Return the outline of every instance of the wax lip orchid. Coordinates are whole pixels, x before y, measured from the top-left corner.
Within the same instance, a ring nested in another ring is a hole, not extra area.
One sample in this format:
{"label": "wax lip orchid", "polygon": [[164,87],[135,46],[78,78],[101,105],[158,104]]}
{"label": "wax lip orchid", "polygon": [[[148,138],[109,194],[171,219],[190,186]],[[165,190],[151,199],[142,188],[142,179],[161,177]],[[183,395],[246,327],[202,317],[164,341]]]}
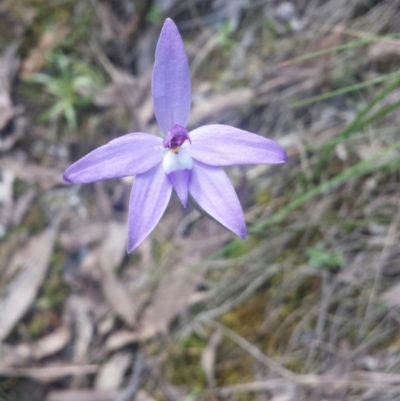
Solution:
{"label": "wax lip orchid", "polygon": [[155,113],[158,124],[165,137],[163,139],[151,134],[140,132],[131,133],[113,140],[107,144],[96,149],[69,167],[64,174],[64,180],[73,183],[88,183],[106,179],[136,176],[130,198],[128,224],[129,224],[127,252],[132,252],[149,234],[160,220],[168,204],[173,187],[183,206],[186,207],[189,193],[206,212],[243,239],[246,237],[246,226],[242,209],[234,189],[222,167],[231,165],[252,164],[277,164],[286,162],[287,158],[286,153],[280,145],[263,137],[240,129],[225,125],[206,125],[188,132],[186,126],[191,104],[191,85],[189,67],[183,43],[177,27],[171,19],[166,19],[157,44],[152,82],[152,91]]}

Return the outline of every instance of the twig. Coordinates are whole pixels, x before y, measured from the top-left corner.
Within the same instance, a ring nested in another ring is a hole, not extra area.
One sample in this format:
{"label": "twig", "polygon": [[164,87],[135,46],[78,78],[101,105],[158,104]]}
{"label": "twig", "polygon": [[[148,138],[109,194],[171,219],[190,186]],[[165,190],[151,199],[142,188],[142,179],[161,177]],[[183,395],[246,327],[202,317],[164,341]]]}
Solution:
{"label": "twig", "polygon": [[398,205],[398,211],[396,216],[393,220],[389,227],[384,243],[383,248],[375,266],[375,274],[372,288],[370,292],[366,309],[363,321],[360,328],[358,332],[358,338],[359,340],[364,337],[368,325],[370,321],[370,317],[372,312],[372,307],[377,296],[377,291],[379,287],[381,281],[382,269],[389,256],[389,252],[394,239],[396,238],[396,229],[399,222],[400,216],[400,202]]}
{"label": "twig", "polygon": [[134,362],[132,374],[129,382],[126,388],[123,390],[121,392],[116,400],[117,401],[125,401],[134,400],[136,396],[138,389],[141,375],[143,370],[144,364],[144,356],[143,352],[139,350],[137,354],[136,358]]}
{"label": "twig", "polygon": [[317,324],[315,332],[315,340],[311,342],[310,349],[305,363],[303,368],[303,372],[307,372],[312,364],[315,354],[323,339],[324,329],[327,317],[330,300],[331,289],[330,280],[330,275],[329,271],[322,271],[322,290],[318,317]]}
{"label": "twig", "polygon": [[297,382],[297,374],[294,373],[281,366],[281,365],[270,358],[259,349],[253,345],[244,338],[233,331],[227,328],[221,324],[214,321],[209,321],[207,323],[221,330],[223,334],[227,336],[256,359],[263,364],[276,373],[285,378],[292,381]]}

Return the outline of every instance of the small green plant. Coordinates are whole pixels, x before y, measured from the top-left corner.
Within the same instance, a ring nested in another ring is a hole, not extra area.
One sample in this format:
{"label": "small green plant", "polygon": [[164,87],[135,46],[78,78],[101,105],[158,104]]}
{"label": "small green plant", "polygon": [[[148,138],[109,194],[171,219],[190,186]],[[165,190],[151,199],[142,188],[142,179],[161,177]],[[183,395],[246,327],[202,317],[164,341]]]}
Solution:
{"label": "small green plant", "polygon": [[217,28],[217,41],[218,45],[222,48],[224,55],[228,56],[233,49],[235,45],[235,41],[232,38],[233,32],[234,34],[235,29],[234,25],[232,21],[228,21]]}
{"label": "small green plant", "polygon": [[325,243],[319,243],[314,247],[306,249],[306,253],[309,258],[309,264],[313,267],[323,270],[338,270],[343,267],[345,261],[344,260],[343,255],[339,252],[332,253],[328,252],[325,248]]}
{"label": "small green plant", "polygon": [[161,23],[162,17],[162,11],[160,7],[156,5],[153,5],[150,9],[148,13],[147,12],[146,20],[152,24],[157,25]]}
{"label": "small green plant", "polygon": [[55,101],[53,104],[40,118],[44,121],[49,121],[64,116],[65,119],[70,129],[76,129],[78,125],[78,117],[77,108],[91,105],[91,96],[82,94],[84,89],[89,89],[102,86],[104,82],[101,74],[92,67],[80,61],[73,57],[66,55],[59,51],[48,54],[49,73],[38,73],[27,78],[27,82],[37,83],[43,85],[44,89]]}

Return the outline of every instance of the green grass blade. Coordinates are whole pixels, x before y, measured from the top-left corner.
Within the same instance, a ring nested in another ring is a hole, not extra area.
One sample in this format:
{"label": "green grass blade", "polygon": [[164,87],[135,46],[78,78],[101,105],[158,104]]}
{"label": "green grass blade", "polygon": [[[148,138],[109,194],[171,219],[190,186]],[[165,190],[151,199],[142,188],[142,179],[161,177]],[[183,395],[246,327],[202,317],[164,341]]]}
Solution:
{"label": "green grass blade", "polygon": [[400,101],[398,101],[394,103],[382,108],[371,116],[361,122],[363,123],[359,124],[363,127],[372,123],[382,118],[393,111],[399,108],[400,108]]}
{"label": "green grass blade", "polygon": [[338,52],[371,44],[400,37],[400,33],[396,33],[396,34],[384,36],[376,36],[372,38],[365,39],[352,41],[347,43],[313,52],[300,56],[291,60],[288,60],[279,64],[279,66],[283,66],[309,60],[315,58],[323,56],[329,54]]}
{"label": "green grass blade", "polygon": [[310,200],[326,191],[331,189],[345,182],[350,179],[361,176],[379,169],[393,161],[392,159],[382,164],[378,163],[379,159],[385,156],[394,150],[400,148],[400,141],[383,150],[373,157],[362,161],[338,174],[332,178],[315,187],[306,193],[298,197],[283,208],[278,212],[267,219],[255,225],[249,232],[253,234],[257,234],[270,225],[283,220],[290,212],[303,205]]}
{"label": "green grass blade", "polygon": [[366,81],[339,89],[334,91],[302,100],[288,104],[290,108],[297,108],[306,105],[329,99],[338,96],[351,92],[369,87],[370,86],[378,84],[389,80],[398,76],[400,74],[397,72],[388,74]]}
{"label": "green grass blade", "polygon": [[339,134],[335,140],[330,142],[321,153],[319,162],[315,168],[314,176],[317,177],[319,176],[322,169],[329,157],[335,149],[338,143],[347,138],[352,134],[356,132],[366,125],[363,121],[367,114],[382,100],[389,94],[400,86],[400,74],[396,72],[397,76],[396,79],[389,85],[383,89],[361,110],[353,121]]}

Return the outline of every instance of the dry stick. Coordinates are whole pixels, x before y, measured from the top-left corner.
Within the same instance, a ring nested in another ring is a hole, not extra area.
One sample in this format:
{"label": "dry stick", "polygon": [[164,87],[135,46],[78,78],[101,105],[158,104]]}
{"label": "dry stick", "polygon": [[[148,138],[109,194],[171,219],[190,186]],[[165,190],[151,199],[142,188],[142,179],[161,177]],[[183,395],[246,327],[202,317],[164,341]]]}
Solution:
{"label": "dry stick", "polygon": [[138,389],[141,375],[143,370],[144,364],[144,356],[143,352],[139,350],[137,353],[135,361],[133,367],[131,378],[126,388],[122,390],[116,401],[125,401],[134,400],[136,396]]}
{"label": "dry stick", "polygon": [[272,398],[278,400],[295,399],[296,385],[289,383],[285,380],[281,379],[270,379],[270,380],[239,384],[223,387],[216,390],[217,394],[227,397],[233,395],[237,393],[245,392],[256,392],[267,391],[273,393],[276,388],[283,387],[293,398],[280,397]]}
{"label": "dry stick", "polygon": [[39,381],[48,382],[59,379],[66,376],[77,376],[81,375],[94,374],[98,372],[99,366],[95,364],[85,365],[78,365],[73,365],[50,366],[38,367],[22,367],[4,368],[0,368],[0,375],[7,377],[25,377],[34,379]]}
{"label": "dry stick", "polygon": [[385,239],[384,245],[375,268],[375,273],[373,285],[369,296],[367,305],[366,310],[363,321],[358,332],[358,340],[365,336],[365,334],[371,313],[372,313],[372,308],[376,295],[377,290],[380,284],[383,265],[389,256],[389,252],[391,241],[395,236],[395,230],[400,218],[400,203],[399,201],[397,215],[390,225],[387,235]]}
{"label": "dry stick", "polygon": [[[347,385],[356,388],[375,388],[392,390],[399,388],[400,379],[400,375],[392,375],[388,374],[355,372],[348,378],[339,378],[329,375],[303,374],[297,374],[285,368],[266,355],[259,349],[238,334],[215,321],[209,321],[207,324],[219,329],[233,341],[236,343],[253,357],[280,376],[297,384],[304,386],[316,387],[322,384]],[[378,375],[380,380],[375,380]],[[216,389],[217,392],[224,389]]]}
{"label": "dry stick", "polygon": [[[135,110],[131,106],[125,90],[118,84],[122,82],[123,78],[121,74],[114,66],[103,51],[98,43],[94,40],[91,40],[90,46],[93,52],[102,66],[110,77],[112,81],[116,86],[117,91],[124,104],[125,109],[129,113],[133,127],[138,125],[138,118]],[[94,2],[94,0],[91,1]]]}
{"label": "dry stick", "polygon": [[329,271],[325,270],[322,273],[322,291],[319,311],[316,329],[315,333],[316,337],[315,341],[312,341],[308,355],[305,363],[303,368],[303,372],[308,372],[309,368],[313,361],[316,352],[322,341],[323,337],[323,333],[328,311],[328,309],[330,302],[331,289],[330,280],[330,275]]}
{"label": "dry stick", "polygon": [[266,272],[252,281],[246,288],[236,299],[230,300],[219,306],[211,310],[200,313],[195,319],[196,323],[204,322],[208,323],[208,321],[213,319],[231,310],[257,291],[266,281],[269,278],[280,270],[280,265],[274,265],[269,268]]}
{"label": "dry stick", "polygon": [[265,354],[259,349],[253,345],[244,338],[239,335],[233,331],[227,328],[221,324],[211,320],[207,323],[221,330],[223,334],[227,336],[241,347],[257,360],[279,375],[291,381],[298,382],[298,375],[290,371],[283,367]]}

